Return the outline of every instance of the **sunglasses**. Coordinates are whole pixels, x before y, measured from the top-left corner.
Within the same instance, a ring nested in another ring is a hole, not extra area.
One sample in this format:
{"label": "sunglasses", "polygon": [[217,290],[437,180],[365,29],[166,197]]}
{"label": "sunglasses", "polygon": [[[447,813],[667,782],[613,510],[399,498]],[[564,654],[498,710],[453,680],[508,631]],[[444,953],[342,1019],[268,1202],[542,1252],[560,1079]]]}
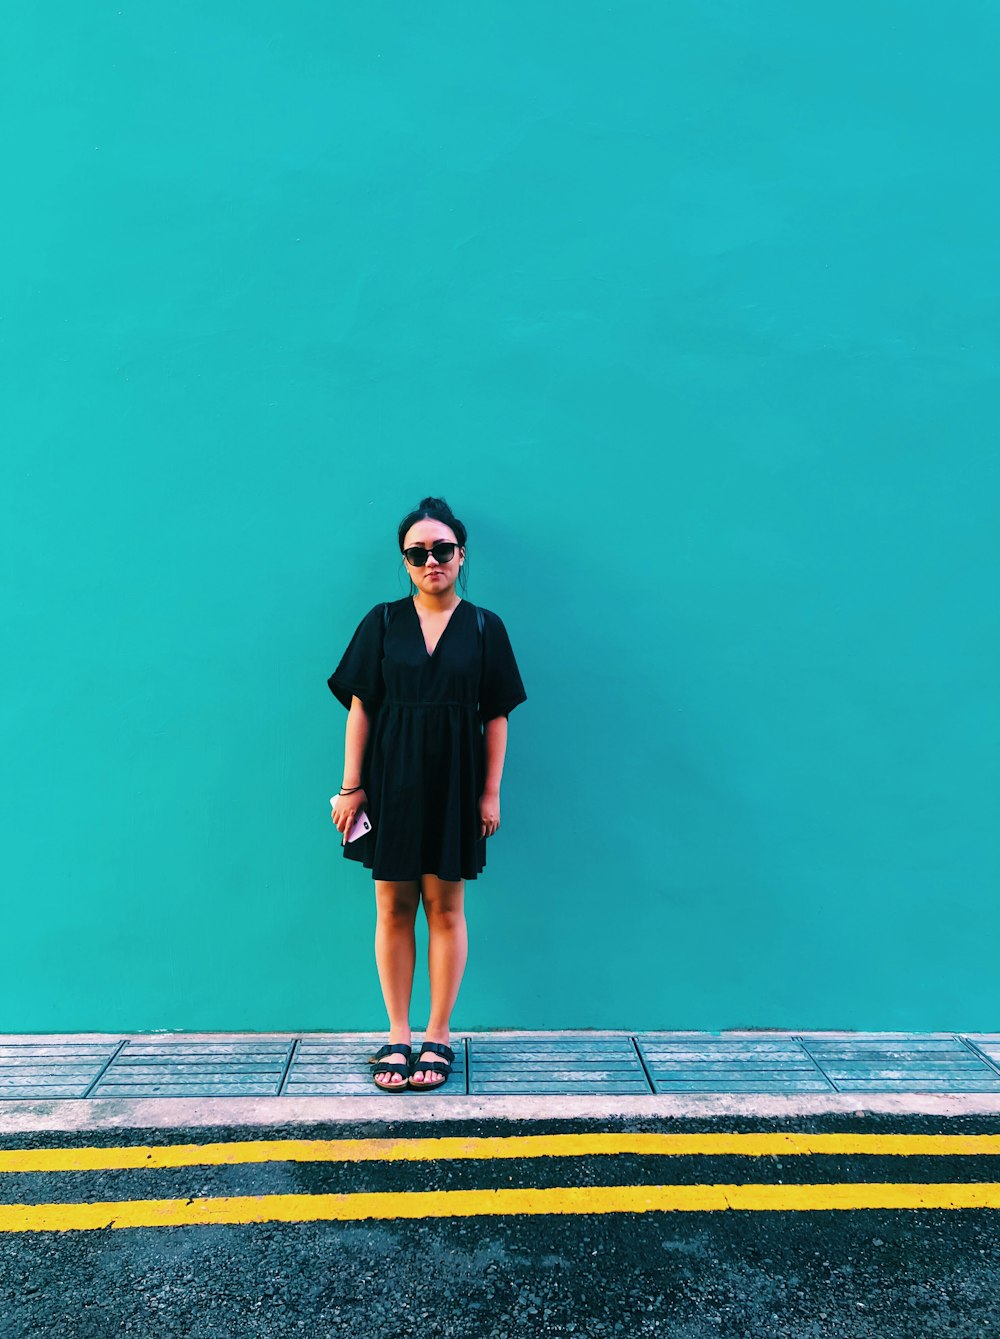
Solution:
{"label": "sunglasses", "polygon": [[403,550],[403,556],[411,565],[419,567],[426,565],[428,556],[432,553],[437,563],[442,564],[450,562],[459,546],[455,543],[449,542],[440,542],[433,545],[430,550],[422,546],[413,546]]}

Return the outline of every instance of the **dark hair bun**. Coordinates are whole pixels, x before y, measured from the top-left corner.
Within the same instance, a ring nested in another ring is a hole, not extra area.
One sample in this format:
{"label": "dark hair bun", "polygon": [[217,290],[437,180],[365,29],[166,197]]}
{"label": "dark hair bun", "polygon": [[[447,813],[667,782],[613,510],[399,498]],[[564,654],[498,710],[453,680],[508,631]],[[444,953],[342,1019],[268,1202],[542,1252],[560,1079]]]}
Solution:
{"label": "dark hair bun", "polygon": [[428,496],[421,499],[417,507],[404,517],[398,528],[398,537],[399,547],[402,552],[406,532],[418,521],[424,519],[435,519],[446,525],[453,531],[460,546],[465,546],[467,538],[466,526],[454,515],[445,498]]}

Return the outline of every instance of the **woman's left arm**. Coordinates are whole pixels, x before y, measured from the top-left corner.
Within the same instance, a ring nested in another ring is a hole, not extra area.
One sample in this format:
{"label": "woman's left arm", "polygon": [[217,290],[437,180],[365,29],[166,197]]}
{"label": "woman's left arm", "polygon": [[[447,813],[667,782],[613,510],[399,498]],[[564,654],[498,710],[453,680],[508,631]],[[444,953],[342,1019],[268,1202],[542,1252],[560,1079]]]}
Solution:
{"label": "woman's left arm", "polygon": [[507,716],[499,715],[486,722],[484,728],[486,771],[484,789],[480,801],[480,837],[492,836],[500,825],[500,786],[505,757],[508,731]]}

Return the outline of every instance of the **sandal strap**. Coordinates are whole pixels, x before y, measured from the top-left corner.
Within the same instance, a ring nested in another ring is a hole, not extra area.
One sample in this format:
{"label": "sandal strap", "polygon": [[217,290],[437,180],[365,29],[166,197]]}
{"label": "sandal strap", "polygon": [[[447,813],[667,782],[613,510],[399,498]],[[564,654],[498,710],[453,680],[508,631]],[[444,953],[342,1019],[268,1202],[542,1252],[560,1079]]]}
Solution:
{"label": "sandal strap", "polygon": [[[455,1053],[450,1047],[444,1044],[429,1042],[424,1042],[419,1049],[418,1054],[428,1051],[441,1056],[451,1064],[455,1061]],[[420,1068],[419,1063],[416,1067]]]}
{"label": "sandal strap", "polygon": [[372,1075],[398,1073],[404,1076],[409,1076],[411,1070],[409,1064],[405,1065],[397,1063],[393,1063],[382,1061],[374,1066],[372,1070]]}
{"label": "sandal strap", "polygon": [[368,1058],[368,1063],[372,1064],[389,1054],[398,1052],[404,1054],[409,1058],[411,1054],[412,1048],[410,1044],[398,1043],[390,1043],[381,1047]]}
{"label": "sandal strap", "polygon": [[412,1067],[411,1072],[421,1071],[439,1073],[447,1076],[451,1071],[451,1066],[438,1061],[426,1062],[421,1062],[417,1061]]}

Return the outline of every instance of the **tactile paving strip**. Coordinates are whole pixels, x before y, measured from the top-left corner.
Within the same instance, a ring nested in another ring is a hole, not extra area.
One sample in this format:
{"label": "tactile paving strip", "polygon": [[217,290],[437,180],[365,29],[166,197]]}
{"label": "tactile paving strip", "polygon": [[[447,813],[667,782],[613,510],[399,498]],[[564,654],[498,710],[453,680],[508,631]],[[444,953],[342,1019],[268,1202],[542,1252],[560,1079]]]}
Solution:
{"label": "tactile paving strip", "polygon": [[[367,1059],[385,1044],[384,1035],[370,1035],[336,1037],[328,1039],[302,1038],[296,1049],[283,1091],[283,1095],[296,1096],[340,1095],[349,1096],[369,1095],[377,1089]],[[464,1038],[458,1037],[449,1044],[456,1055],[452,1070],[442,1089],[452,1095],[466,1093]],[[407,1089],[406,1095],[418,1100],[430,1095]],[[414,1055],[419,1055],[417,1047],[422,1039],[413,1038]]]}
{"label": "tactile paving strip", "polygon": [[291,1040],[235,1041],[231,1042],[171,1040],[134,1040],[126,1042],[91,1093],[91,1097],[273,1096],[278,1094],[291,1048]]}
{"label": "tactile paving strip", "polygon": [[503,1094],[585,1093],[608,1094],[649,1093],[650,1088],[630,1036],[624,1035],[581,1039],[560,1037],[470,1038],[470,1095]]}
{"label": "tactile paving strip", "polygon": [[[459,1035],[451,1042],[457,1058],[451,1077],[440,1089],[450,1095],[705,1093],[915,1092],[953,1093],[1000,1092],[1000,1033],[709,1034],[655,1031],[642,1033],[536,1033]],[[333,1033],[292,1036],[187,1033],[162,1036],[100,1037],[80,1040],[64,1036],[0,1036],[0,1099],[211,1096],[368,1096],[375,1092],[367,1057],[384,1043],[384,1033]],[[430,1096],[412,1092],[414,1102]]]}
{"label": "tactile paving strip", "polygon": [[823,1038],[802,1036],[802,1044],[839,1090],[846,1092],[936,1092],[947,1093],[1000,1091],[1000,1076],[955,1036],[917,1037],[896,1037],[874,1034],[858,1034],[851,1037]]}
{"label": "tactile paving strip", "polygon": [[760,1039],[752,1038],[732,1039],[692,1035],[679,1037],[676,1033],[637,1033],[637,1043],[657,1093],[741,1092],[746,1093],[829,1092],[833,1087],[794,1037]]}
{"label": "tactile paving strip", "polygon": [[25,1041],[0,1043],[0,1099],[31,1098],[83,1098],[120,1045],[118,1041],[106,1043]]}

